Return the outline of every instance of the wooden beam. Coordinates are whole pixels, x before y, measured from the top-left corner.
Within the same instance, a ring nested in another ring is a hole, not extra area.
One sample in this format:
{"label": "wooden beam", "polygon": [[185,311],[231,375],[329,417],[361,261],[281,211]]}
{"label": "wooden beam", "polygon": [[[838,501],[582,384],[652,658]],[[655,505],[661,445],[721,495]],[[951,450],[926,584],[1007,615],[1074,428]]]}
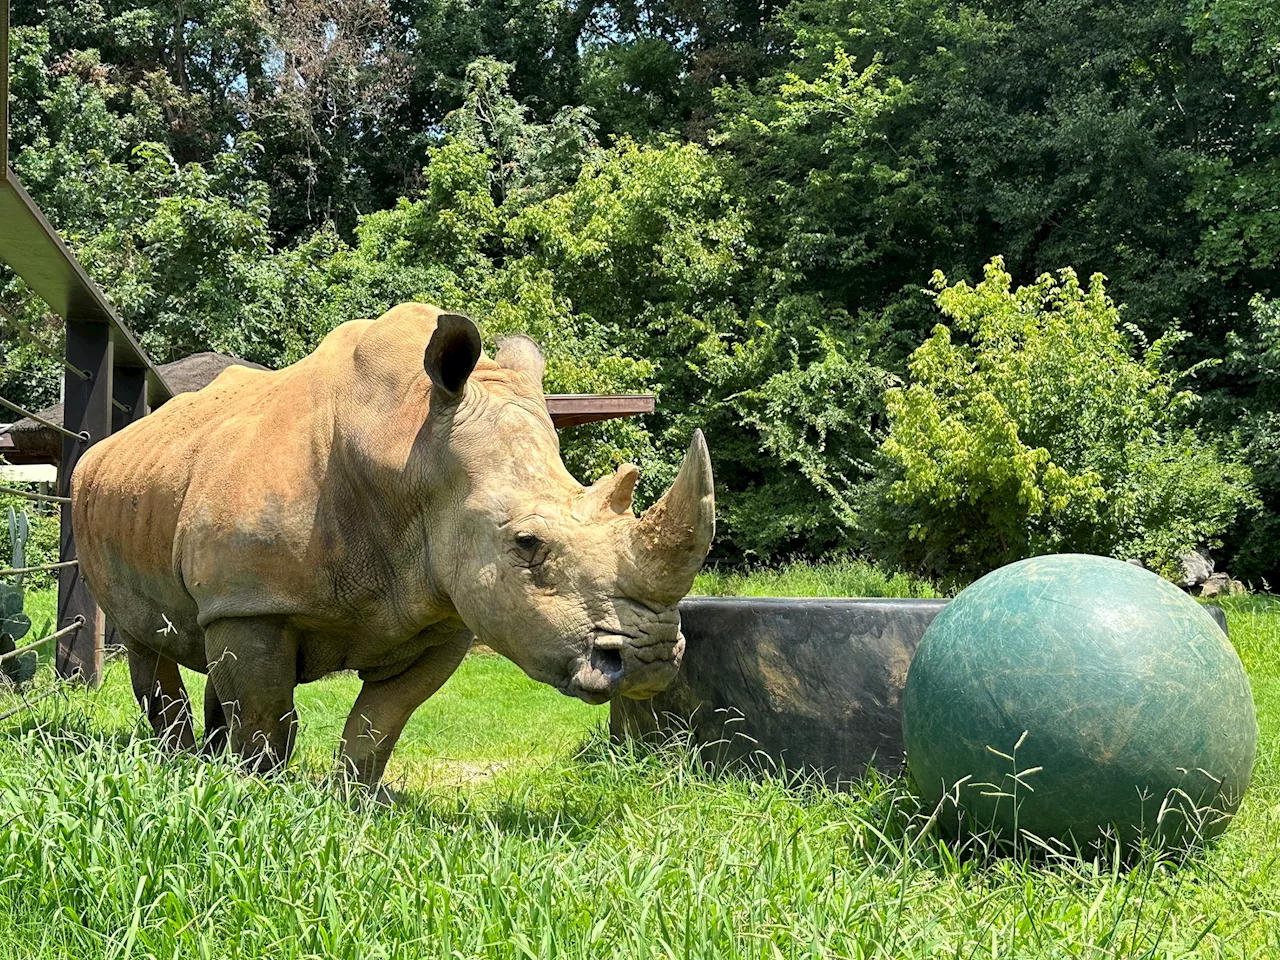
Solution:
{"label": "wooden beam", "polygon": [[91,279],[10,169],[0,169],[0,257],[57,315],[85,322],[99,322],[106,326],[120,364],[145,368],[149,391],[150,405],[153,409],[172,397],[172,390],[115,311],[102,291]]}
{"label": "wooden beam", "polygon": [[654,394],[615,395],[567,394],[546,396],[545,400],[548,413],[557,429],[610,419],[652,413],[656,407]]}
{"label": "wooden beam", "polygon": [[[64,372],[64,426],[73,431],[88,433],[87,441],[65,437],[58,479],[59,495],[70,496],[72,474],[79,459],[92,444],[110,435],[112,426],[113,367],[114,345],[107,323],[67,319],[66,324],[66,358],[72,365],[91,374],[87,381],[68,370]],[[85,624],[77,632],[59,639],[56,660],[57,673],[64,678],[76,677],[92,686],[100,685],[102,677],[105,627],[102,612],[94,600],[78,567],[68,567],[59,572],[57,628],[67,627],[81,616]],[[64,504],[61,513],[60,561],[72,560],[77,556],[70,504]]]}

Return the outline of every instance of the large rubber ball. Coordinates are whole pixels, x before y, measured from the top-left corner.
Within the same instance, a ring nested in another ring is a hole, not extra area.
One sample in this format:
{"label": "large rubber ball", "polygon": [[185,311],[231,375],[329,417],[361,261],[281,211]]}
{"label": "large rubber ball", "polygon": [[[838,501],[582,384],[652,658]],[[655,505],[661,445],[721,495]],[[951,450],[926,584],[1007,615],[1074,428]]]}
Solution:
{"label": "large rubber ball", "polygon": [[911,778],[931,808],[961,812],[954,822],[1009,842],[1028,834],[1081,852],[1100,841],[1128,846],[1143,838],[1189,843],[1222,832],[1244,795],[1255,758],[1257,731],[1255,709],[1245,671],[1226,634],[1198,603],[1163,579],[1135,565],[1087,555],[1053,555],[1013,563],[981,578],[942,609],[923,637],[908,673],[903,700],[904,739]]}

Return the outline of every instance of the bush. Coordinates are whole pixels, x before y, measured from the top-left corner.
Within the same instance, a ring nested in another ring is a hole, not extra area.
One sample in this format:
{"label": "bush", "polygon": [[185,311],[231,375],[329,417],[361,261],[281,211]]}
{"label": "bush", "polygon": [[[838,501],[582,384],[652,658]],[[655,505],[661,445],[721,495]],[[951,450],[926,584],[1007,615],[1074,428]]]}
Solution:
{"label": "bush", "polygon": [[1098,274],[1083,288],[1070,268],[1015,290],[999,257],[987,265],[982,283],[948,285],[940,272],[934,275],[937,307],[946,320],[910,357],[908,384],[887,394],[891,429],[881,448],[885,471],[875,518],[881,547],[896,559],[935,574],[980,575],[995,566],[1040,553],[1078,551],[1141,559],[1155,569],[1170,573],[1180,551],[1215,545],[1239,513],[1256,502],[1248,470],[1235,455],[1199,438],[1188,426],[1200,399],[1179,385],[1195,370],[1169,371],[1168,355],[1180,338],[1176,331],[1148,345],[1134,329],[1123,326]]}

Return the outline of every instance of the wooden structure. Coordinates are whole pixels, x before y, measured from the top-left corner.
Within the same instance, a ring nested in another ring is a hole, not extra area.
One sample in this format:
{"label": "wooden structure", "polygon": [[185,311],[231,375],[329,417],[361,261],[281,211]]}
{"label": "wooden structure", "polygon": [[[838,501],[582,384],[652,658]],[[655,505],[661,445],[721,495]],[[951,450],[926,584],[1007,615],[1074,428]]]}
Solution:
{"label": "wooden structure", "polygon": [[[35,418],[25,418],[0,429],[0,455],[11,464],[60,464],[64,436],[57,431],[57,427],[64,425],[64,403],[58,403],[37,412]],[[228,366],[237,365],[266,370],[260,365],[234,357],[212,352],[203,352],[157,367],[158,371],[174,396],[203,388]],[[113,432],[123,428],[126,422],[122,405],[114,405]]]}
{"label": "wooden structure", "polygon": [[[102,676],[106,624],[78,569],[69,498],[71,472],[88,447],[171,399],[175,392],[159,368],[148,357],[101,290],[87,274],[9,167],[8,139],[9,0],[0,0],[0,258],[65,322],[64,397],[60,417],[51,409],[35,416],[5,400],[3,404],[61,440],[61,446],[39,457],[14,457],[25,462],[57,462],[61,520],[56,663],[58,674],[96,685]],[[548,410],[558,428],[654,411],[653,394],[626,396],[565,395],[547,397]],[[18,451],[13,435],[0,435],[0,456],[7,438],[9,455]]]}
{"label": "wooden structure", "polygon": [[[8,105],[9,17],[8,0],[0,0],[0,258],[65,321],[64,426],[57,495],[68,498],[72,469],[88,447],[171,397],[168,385],[108,301],[58,235],[8,165]],[[105,626],[103,617],[78,570],[69,501],[61,506],[60,568],[56,626],[62,631],[83,618],[82,626],[59,638],[56,665],[61,677],[78,676],[93,685],[101,679]]]}
{"label": "wooden structure", "polygon": [[651,413],[655,410],[655,398],[653,394],[609,395],[568,394],[564,395],[547,395],[546,402],[548,412],[555,426],[559,429],[620,417]]}
{"label": "wooden structure", "polygon": [[[64,437],[51,424],[62,426],[64,422],[64,406],[60,403],[38,411],[35,416],[40,419],[24,418],[5,427],[0,424],[0,454],[9,464],[60,464]],[[548,395],[546,402],[549,414],[556,427],[561,429],[612,418],[653,412],[655,404],[653,394],[617,395],[572,395]],[[268,369],[257,364],[227,355],[207,351],[158,366],[158,371],[174,396],[203,388],[229,365],[241,365],[259,369]],[[123,411],[116,406],[113,430],[121,429]]]}

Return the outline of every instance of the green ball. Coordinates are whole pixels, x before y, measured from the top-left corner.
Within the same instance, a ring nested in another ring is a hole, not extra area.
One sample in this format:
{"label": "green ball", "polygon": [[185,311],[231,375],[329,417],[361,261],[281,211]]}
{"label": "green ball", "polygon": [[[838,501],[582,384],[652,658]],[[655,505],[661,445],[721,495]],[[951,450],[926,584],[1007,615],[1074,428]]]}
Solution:
{"label": "green ball", "polygon": [[908,671],[903,700],[904,739],[910,776],[930,809],[960,810],[967,829],[993,833],[1006,843],[1025,832],[1081,850],[1102,840],[1131,845],[1141,839],[1184,842],[1220,834],[1240,804],[1249,782],[1256,751],[1257,723],[1250,687],[1240,660],[1224,632],[1198,603],[1169,582],[1137,566],[1097,556],[1067,554],[1040,557],[1009,564],[980,579],[943,608],[924,635]]}

